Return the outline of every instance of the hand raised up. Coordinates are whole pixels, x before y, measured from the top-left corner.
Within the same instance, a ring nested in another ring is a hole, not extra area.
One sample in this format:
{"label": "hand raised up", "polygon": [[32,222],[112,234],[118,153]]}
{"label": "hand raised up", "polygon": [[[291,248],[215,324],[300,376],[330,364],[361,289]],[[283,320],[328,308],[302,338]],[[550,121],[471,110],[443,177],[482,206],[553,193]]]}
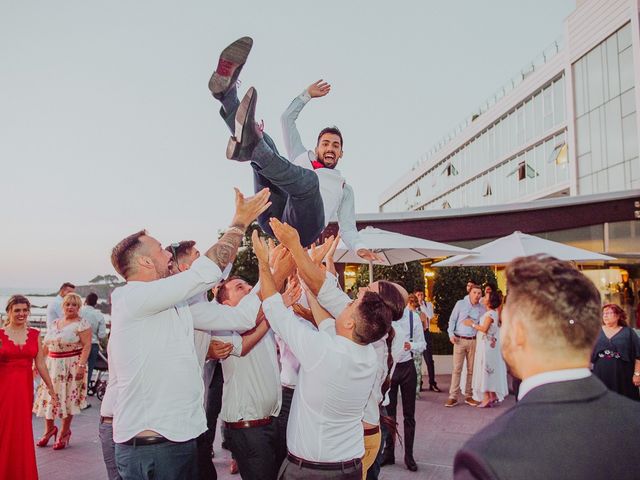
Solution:
{"label": "hand raised up", "polygon": [[269,222],[273,232],[276,237],[287,249],[291,250],[297,248],[301,248],[299,235],[296,229],[285,223],[280,222],[277,218],[271,218]]}
{"label": "hand raised up", "polygon": [[327,95],[330,91],[331,85],[321,79],[311,84],[307,89],[307,91],[312,98],[321,97]]}
{"label": "hand raised up", "polygon": [[313,244],[310,249],[310,256],[312,260],[316,265],[320,266],[328,253],[331,250],[334,240],[333,234],[325,240],[321,245],[317,247]]}
{"label": "hand raised up", "polygon": [[252,222],[272,204],[268,201],[270,194],[269,189],[265,188],[251,197],[245,198],[243,194],[235,187],[235,207],[236,209],[233,220],[232,225],[237,226],[241,226],[245,228]]}
{"label": "hand raised up", "polygon": [[269,265],[269,249],[266,243],[259,235],[257,229],[252,232],[252,239],[253,249],[256,256],[260,264]]}

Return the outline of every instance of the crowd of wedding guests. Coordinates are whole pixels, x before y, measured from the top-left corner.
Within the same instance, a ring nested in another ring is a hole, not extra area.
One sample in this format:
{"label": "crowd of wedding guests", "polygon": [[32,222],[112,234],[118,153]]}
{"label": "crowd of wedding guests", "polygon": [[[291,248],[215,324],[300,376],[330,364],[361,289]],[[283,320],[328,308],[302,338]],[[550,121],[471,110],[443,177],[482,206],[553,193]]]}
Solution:
{"label": "crowd of wedding guests", "polygon": [[[331,259],[335,238],[309,250],[303,248],[295,229],[272,218],[271,227],[280,244],[267,243],[254,232],[253,243],[261,279],[255,286],[238,277],[226,277],[248,225],[268,206],[268,190],[247,200],[237,191],[235,216],[222,237],[202,254],[192,240],[164,247],[144,230],[128,236],[112,249],[112,264],[127,282],[112,293],[112,320],[109,344],[109,382],[101,408],[99,432],[109,479],[216,479],[211,450],[218,417],[222,420],[224,440],[243,479],[377,478],[381,467],[395,462],[395,446],[399,444],[397,405],[402,401],[404,465],[413,472],[419,468],[413,456],[416,394],[420,392],[422,358],[427,365],[429,389],[438,393],[429,336],[433,307],[419,291],[409,295],[402,286],[386,281],[374,282],[351,299],[340,289]],[[640,404],[622,397],[637,399],[640,380],[640,341],[617,304],[601,306],[599,294],[591,282],[570,264],[546,256],[521,257],[507,267],[508,303],[496,288],[468,282],[467,296],[455,304],[447,329],[455,354],[447,407],[458,404],[464,363],[467,369],[463,401],[479,408],[495,407],[507,394],[507,370],[522,380],[516,405],[466,443],[454,460],[455,478],[550,478],[562,464],[564,478],[633,478],[630,461],[639,446]],[[105,332],[92,294],[84,302],[67,283],[60,289],[59,309],[43,337],[28,325],[30,301],[22,295],[12,296],[6,308],[8,317],[0,332],[0,407],[13,413],[0,421],[0,478],[37,478],[31,412],[45,419],[45,433],[35,444],[61,450],[70,444],[72,418],[85,408],[91,358]],[[594,431],[601,437],[621,434],[626,442],[596,443]],[[42,379],[33,399],[33,370]]]}

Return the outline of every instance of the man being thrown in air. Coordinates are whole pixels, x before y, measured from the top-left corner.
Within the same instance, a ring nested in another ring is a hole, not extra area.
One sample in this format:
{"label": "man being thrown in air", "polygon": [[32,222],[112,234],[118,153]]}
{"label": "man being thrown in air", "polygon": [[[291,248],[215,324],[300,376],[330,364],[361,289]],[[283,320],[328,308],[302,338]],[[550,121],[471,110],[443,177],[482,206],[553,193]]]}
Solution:
{"label": "man being thrown in air", "polygon": [[327,95],[331,86],[321,81],[314,83],[300,96],[295,98],[282,117],[287,153],[294,163],[279,155],[273,140],[256,125],[255,118],[257,92],[252,86],[240,103],[237,94],[236,82],[251,49],[253,41],[248,37],[241,37],[222,51],[217,68],[210,80],[209,87],[214,97],[222,103],[221,114],[233,134],[227,148],[227,158],[239,161],[250,161],[254,175],[254,184],[257,191],[267,186],[271,192],[272,206],[258,218],[258,223],[267,234],[274,236],[268,221],[273,216],[293,226],[299,232],[302,244],[307,246],[316,240],[329,222],[337,216],[341,236],[349,248],[357,252],[360,257],[369,260],[377,260],[378,256],[366,248],[356,228],[353,191],[335,167],[343,154],[343,141],[341,132],[335,127],[327,127],[320,132],[315,151],[307,150],[303,145],[295,124],[298,114],[311,98]]}

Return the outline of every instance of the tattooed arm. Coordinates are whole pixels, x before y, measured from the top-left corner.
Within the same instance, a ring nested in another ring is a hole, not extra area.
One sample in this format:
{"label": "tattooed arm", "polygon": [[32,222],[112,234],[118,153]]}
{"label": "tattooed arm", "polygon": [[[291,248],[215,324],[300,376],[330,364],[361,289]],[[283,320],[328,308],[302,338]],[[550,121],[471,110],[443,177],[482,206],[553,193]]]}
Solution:
{"label": "tattooed arm", "polygon": [[220,239],[204,254],[210,259],[218,265],[222,271],[230,263],[234,260],[238,249],[241,244],[247,226],[272,204],[268,200],[270,195],[269,190],[265,188],[254,196],[246,199],[239,190],[235,188],[235,197],[236,211],[231,225]]}

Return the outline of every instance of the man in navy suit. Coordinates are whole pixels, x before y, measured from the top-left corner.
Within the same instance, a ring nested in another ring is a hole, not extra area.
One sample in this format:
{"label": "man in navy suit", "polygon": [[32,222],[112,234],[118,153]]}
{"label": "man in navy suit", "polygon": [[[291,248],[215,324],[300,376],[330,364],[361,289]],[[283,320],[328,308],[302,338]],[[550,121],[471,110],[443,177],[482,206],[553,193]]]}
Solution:
{"label": "man in navy suit", "polygon": [[501,339],[503,356],[515,375],[522,379],[518,404],[475,435],[457,452],[454,462],[454,479],[617,479],[638,478],[637,456],[640,449],[640,404],[610,391],[589,371],[591,350],[601,327],[601,302],[599,293],[594,284],[569,263],[548,256],[536,255],[514,260],[507,268],[508,299],[502,313]]}

